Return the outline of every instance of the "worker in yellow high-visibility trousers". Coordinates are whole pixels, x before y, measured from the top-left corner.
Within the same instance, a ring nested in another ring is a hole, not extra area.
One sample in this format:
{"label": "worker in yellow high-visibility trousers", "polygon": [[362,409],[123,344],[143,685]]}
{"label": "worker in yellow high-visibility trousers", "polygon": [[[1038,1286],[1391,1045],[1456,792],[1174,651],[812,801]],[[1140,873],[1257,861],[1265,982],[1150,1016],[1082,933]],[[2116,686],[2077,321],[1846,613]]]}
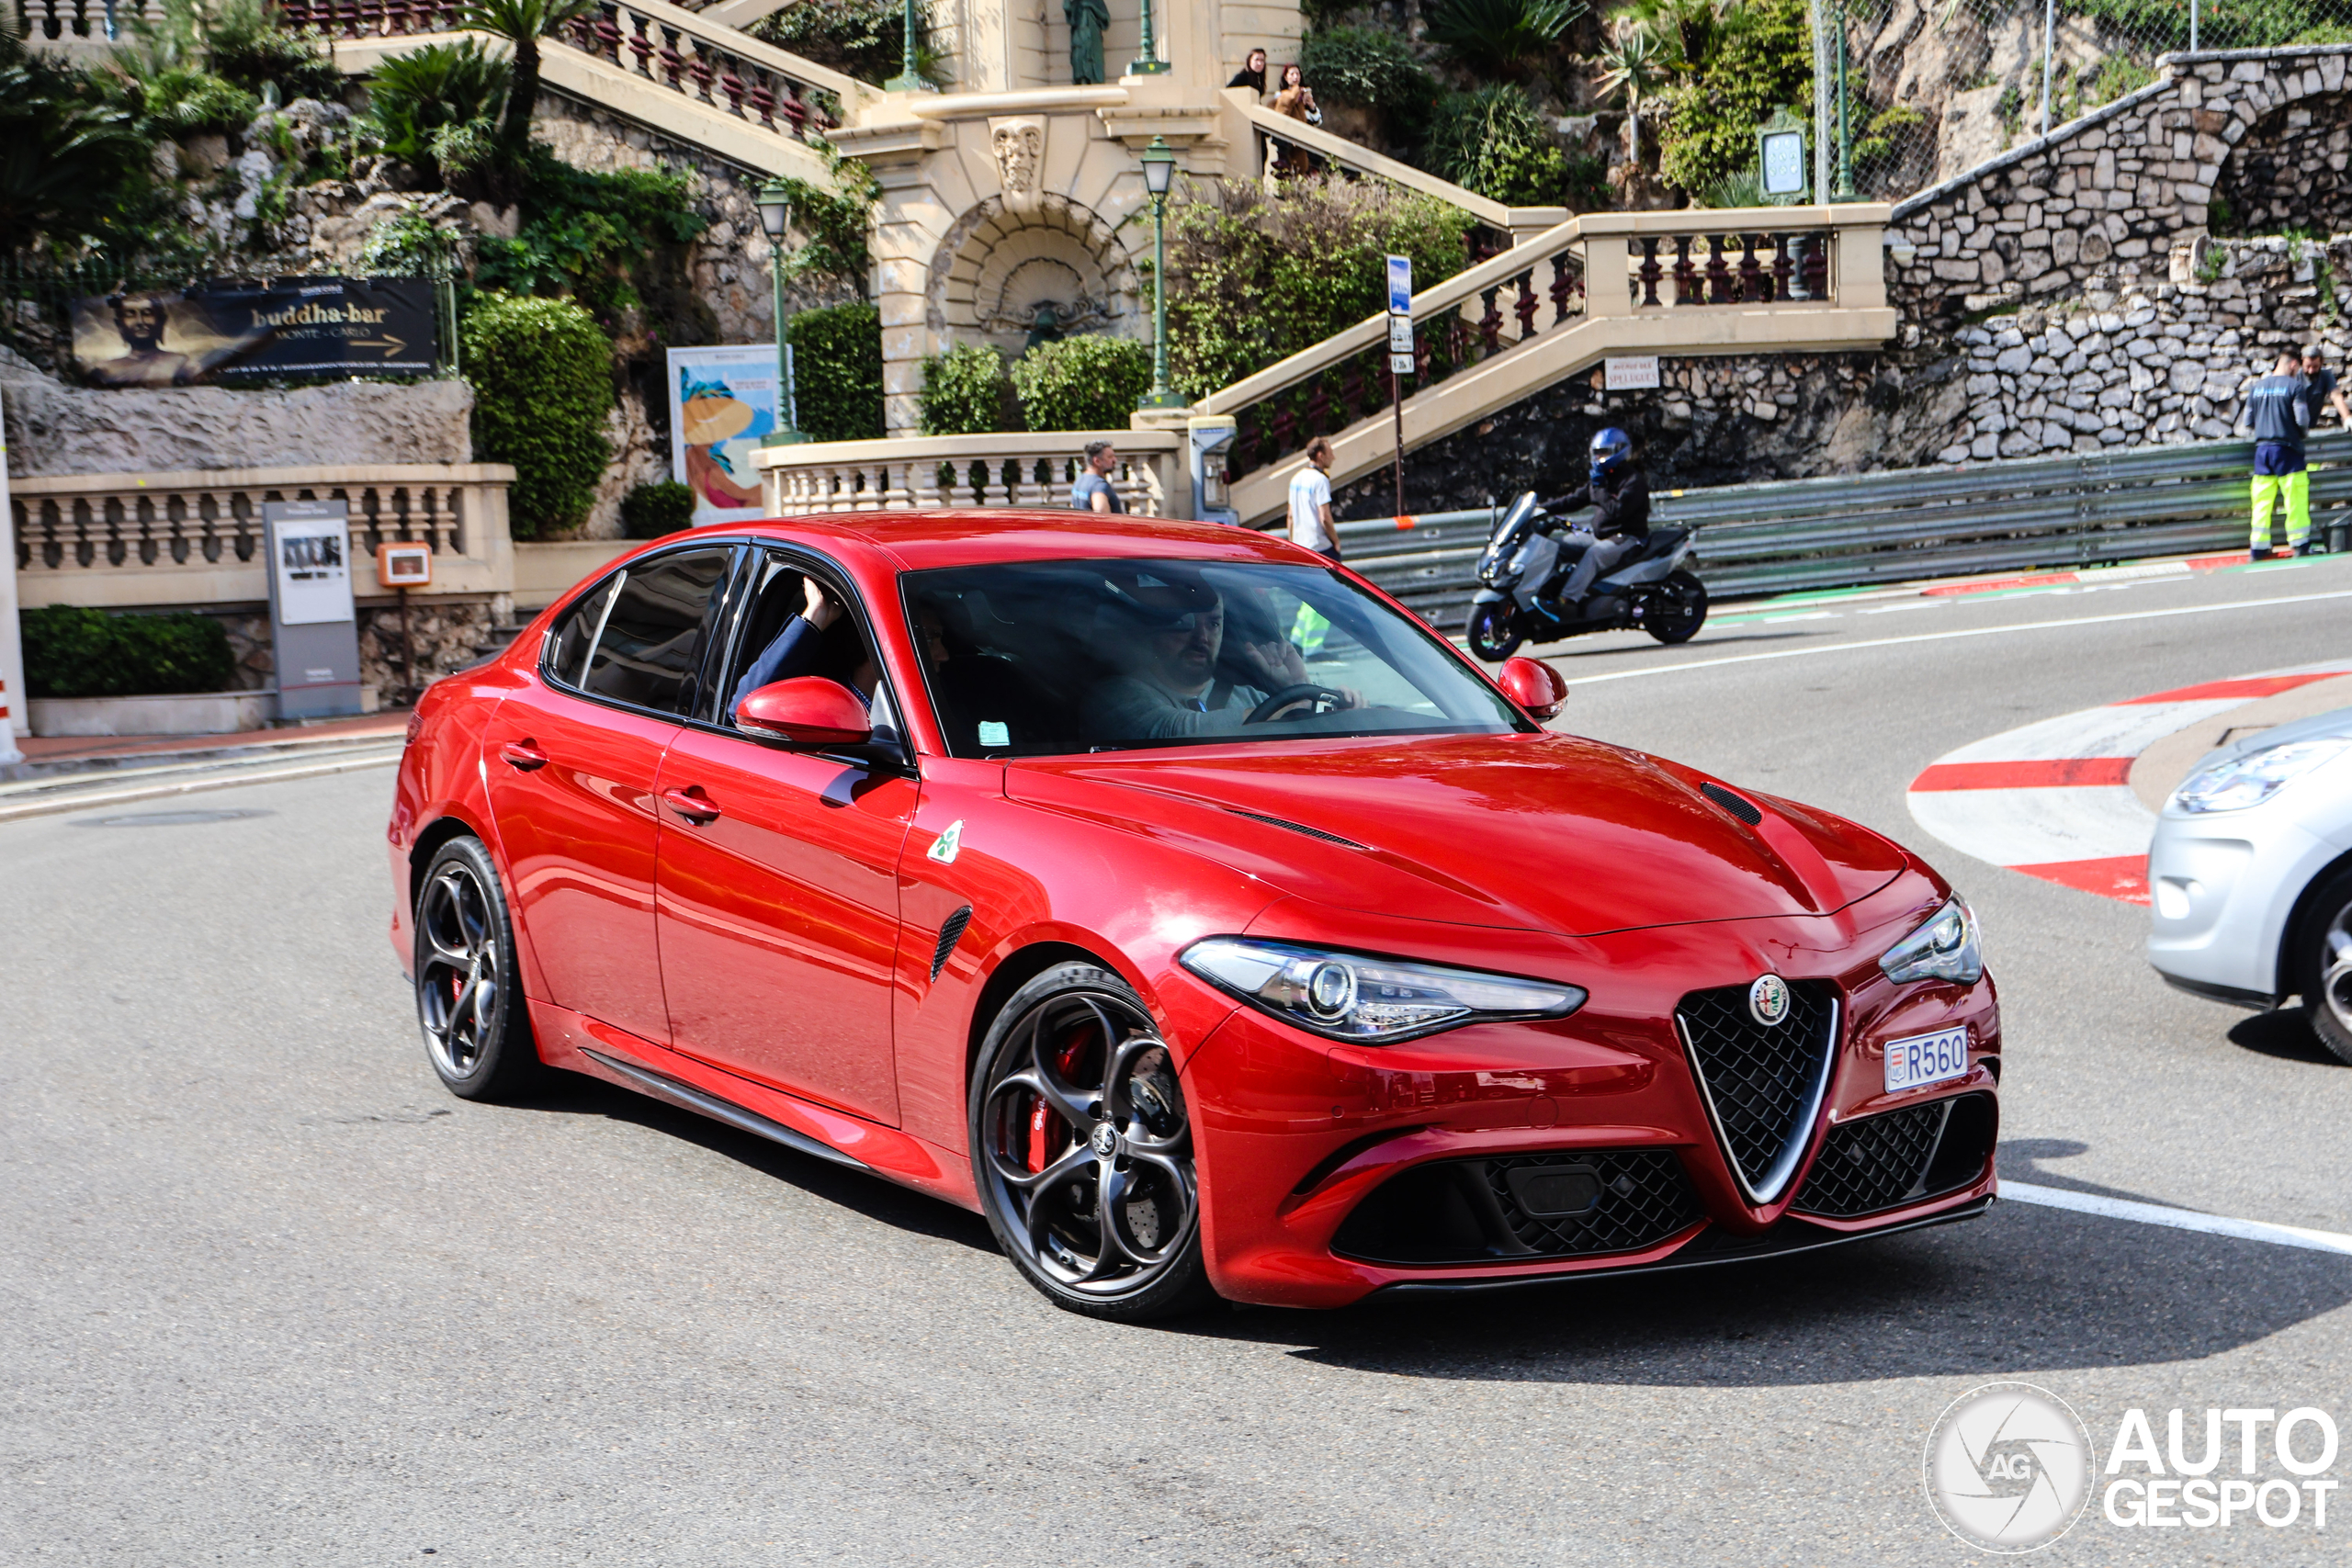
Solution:
{"label": "worker in yellow high-visibility trousers", "polygon": [[2284,555],[2290,558],[2307,547],[2311,525],[2304,437],[2312,423],[2309,383],[2301,377],[2300,357],[2292,349],[2281,350],[2271,373],[2256,380],[2247,392],[2236,423],[2253,428],[2256,444],[2251,490],[2250,556],[2256,560],[2270,557],[2275,509],[2282,499],[2288,511],[2288,546]]}

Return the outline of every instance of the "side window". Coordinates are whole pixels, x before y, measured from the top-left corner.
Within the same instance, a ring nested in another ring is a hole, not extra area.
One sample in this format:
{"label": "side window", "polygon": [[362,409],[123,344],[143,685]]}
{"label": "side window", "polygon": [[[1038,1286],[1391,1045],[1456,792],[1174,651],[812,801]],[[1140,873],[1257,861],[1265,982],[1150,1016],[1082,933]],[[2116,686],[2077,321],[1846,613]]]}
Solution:
{"label": "side window", "polygon": [[[564,660],[559,671],[588,694],[634,706],[683,715],[692,709],[707,622],[729,558],[727,548],[685,550],[648,560],[617,574],[607,603],[594,608],[602,626],[587,626],[585,653],[574,654],[569,645],[557,650]],[[586,611],[601,595],[591,594],[582,607]]]}
{"label": "side window", "polygon": [[612,601],[613,592],[622,574],[615,574],[582,594],[551,628],[542,649],[542,668],[548,677],[561,685],[577,688],[584,679],[587,656]]}
{"label": "side window", "polygon": [[805,621],[808,579],[792,558],[770,552],[752,569],[741,630],[722,690],[721,715],[730,715],[734,700],[748,694],[748,685],[806,676],[828,678],[849,687],[872,703],[877,725],[895,729],[896,722],[886,694],[877,691],[875,660],[854,615],[840,615],[820,634]]}

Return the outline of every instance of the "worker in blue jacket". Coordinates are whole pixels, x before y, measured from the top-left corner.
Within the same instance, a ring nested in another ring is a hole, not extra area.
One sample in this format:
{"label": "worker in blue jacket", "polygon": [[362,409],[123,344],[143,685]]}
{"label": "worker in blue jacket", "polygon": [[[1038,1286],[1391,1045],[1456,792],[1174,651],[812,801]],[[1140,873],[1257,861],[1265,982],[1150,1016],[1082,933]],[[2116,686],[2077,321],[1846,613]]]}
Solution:
{"label": "worker in blue jacket", "polygon": [[2236,423],[2252,428],[2256,443],[2251,497],[2250,556],[2256,560],[2270,557],[2274,510],[2282,497],[2287,506],[2289,540],[2284,555],[2290,558],[2306,547],[2310,530],[2309,480],[2304,454],[2304,436],[2313,422],[2309,384],[2301,375],[2299,355],[2291,349],[2280,351],[2272,373],[2256,380],[2247,392]]}

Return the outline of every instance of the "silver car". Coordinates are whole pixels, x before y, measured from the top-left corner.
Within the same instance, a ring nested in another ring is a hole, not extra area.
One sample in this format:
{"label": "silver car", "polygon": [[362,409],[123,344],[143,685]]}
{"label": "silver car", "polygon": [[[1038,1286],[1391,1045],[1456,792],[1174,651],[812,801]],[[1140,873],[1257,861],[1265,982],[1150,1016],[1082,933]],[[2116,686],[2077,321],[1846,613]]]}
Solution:
{"label": "silver car", "polygon": [[2149,960],[2169,983],[2202,997],[2263,1010],[2298,996],[2318,1038],[2341,1058],[2352,1063],[2352,708],[2343,708],[2259,732],[2210,753],[2165,802],[2151,846],[2147,875],[2154,912]]}

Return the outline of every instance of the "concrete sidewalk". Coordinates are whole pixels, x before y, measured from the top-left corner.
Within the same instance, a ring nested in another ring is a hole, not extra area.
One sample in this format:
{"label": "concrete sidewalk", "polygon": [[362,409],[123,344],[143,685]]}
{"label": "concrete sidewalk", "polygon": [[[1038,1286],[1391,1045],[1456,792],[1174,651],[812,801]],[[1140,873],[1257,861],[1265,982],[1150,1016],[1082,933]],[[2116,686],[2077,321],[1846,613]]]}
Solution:
{"label": "concrete sidewalk", "polygon": [[300,756],[311,748],[385,740],[403,737],[409,715],[404,710],[300,726],[220,735],[17,738],[16,742],[26,761],[0,770],[0,779],[17,781],[51,778],[60,775],[204,761],[232,762],[271,755]]}

